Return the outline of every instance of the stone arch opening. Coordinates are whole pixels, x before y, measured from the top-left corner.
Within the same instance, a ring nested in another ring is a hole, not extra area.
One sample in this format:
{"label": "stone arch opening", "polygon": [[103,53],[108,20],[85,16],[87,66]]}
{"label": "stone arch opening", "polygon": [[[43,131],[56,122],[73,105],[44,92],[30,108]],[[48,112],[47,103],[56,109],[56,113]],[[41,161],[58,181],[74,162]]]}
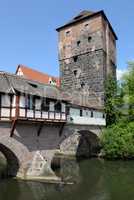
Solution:
{"label": "stone arch opening", "polygon": [[0,143],[0,151],[5,157],[7,161],[7,166],[6,173],[5,175],[9,177],[10,175],[10,177],[14,177],[16,176],[19,169],[19,161],[17,157],[9,148],[4,145]]}
{"label": "stone arch opening", "polygon": [[78,158],[88,158],[97,156],[97,155],[100,151],[100,141],[97,135],[94,133],[90,131],[86,130],[82,130],[77,132],[80,134],[79,138],[79,142],[76,154],[77,159]]}

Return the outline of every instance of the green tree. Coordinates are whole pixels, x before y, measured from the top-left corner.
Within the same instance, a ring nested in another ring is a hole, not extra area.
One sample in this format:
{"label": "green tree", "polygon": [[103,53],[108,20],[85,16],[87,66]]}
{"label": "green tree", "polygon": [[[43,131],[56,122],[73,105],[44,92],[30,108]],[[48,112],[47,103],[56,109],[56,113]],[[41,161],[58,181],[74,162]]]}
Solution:
{"label": "green tree", "polygon": [[105,90],[106,98],[105,105],[106,119],[107,123],[107,127],[103,132],[101,139],[103,149],[102,150],[102,151],[107,158],[134,158],[134,62],[129,62],[128,65],[128,70],[124,75],[119,85],[116,88],[116,83],[111,77],[107,80]]}
{"label": "green tree", "polygon": [[130,62],[128,62],[128,72],[126,73],[125,74],[122,79],[123,84],[124,96],[124,103],[125,105],[128,109],[128,117],[130,121],[133,120],[134,120],[134,62],[132,61]]}
{"label": "green tree", "polygon": [[116,111],[115,100],[117,93],[117,87],[116,80],[112,77],[114,76],[108,76],[105,82],[105,105],[106,121],[106,125],[109,126],[116,122],[116,113],[117,115]]}
{"label": "green tree", "polygon": [[111,159],[120,158],[125,159],[130,158],[134,158],[134,122],[121,122],[116,124],[115,124],[110,127],[109,127],[106,129],[104,131],[101,138],[102,148],[103,146],[102,152],[105,157]]}

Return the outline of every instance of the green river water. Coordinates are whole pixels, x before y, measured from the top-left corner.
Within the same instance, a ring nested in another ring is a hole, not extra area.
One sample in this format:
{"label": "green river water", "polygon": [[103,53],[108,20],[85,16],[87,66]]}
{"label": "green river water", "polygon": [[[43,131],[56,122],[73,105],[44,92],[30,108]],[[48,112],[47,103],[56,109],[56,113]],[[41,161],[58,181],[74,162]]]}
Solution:
{"label": "green river water", "polygon": [[[63,166],[59,172],[63,178],[67,181],[72,181],[76,184],[71,185],[53,184],[47,184],[38,182],[28,181],[20,181],[13,179],[0,179],[0,200],[134,200],[134,161],[107,161],[95,159],[88,160],[82,161],[78,163],[74,161],[66,160],[66,162],[63,162]],[[0,161],[0,171],[4,170],[3,169],[3,165]]]}

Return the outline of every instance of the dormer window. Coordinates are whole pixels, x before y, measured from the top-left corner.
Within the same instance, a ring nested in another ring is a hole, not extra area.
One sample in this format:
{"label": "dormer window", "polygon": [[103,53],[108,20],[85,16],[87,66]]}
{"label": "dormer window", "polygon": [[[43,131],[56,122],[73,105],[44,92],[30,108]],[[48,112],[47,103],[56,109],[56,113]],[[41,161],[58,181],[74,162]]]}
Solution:
{"label": "dormer window", "polygon": [[74,56],[73,58],[74,62],[77,62],[78,58],[78,56]]}
{"label": "dormer window", "polygon": [[77,40],[77,45],[79,48],[81,41],[80,40],[78,42]]}
{"label": "dormer window", "polygon": [[52,79],[50,79],[49,82],[49,84],[54,85],[56,85],[56,80]]}

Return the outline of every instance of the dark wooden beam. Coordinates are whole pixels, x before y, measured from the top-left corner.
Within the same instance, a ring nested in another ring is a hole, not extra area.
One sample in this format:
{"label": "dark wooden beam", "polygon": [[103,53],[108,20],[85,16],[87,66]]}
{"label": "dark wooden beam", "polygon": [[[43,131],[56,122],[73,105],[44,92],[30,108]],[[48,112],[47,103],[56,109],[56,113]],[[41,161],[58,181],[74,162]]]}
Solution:
{"label": "dark wooden beam", "polygon": [[59,134],[60,137],[62,134],[65,123],[62,123],[60,127]]}
{"label": "dark wooden beam", "polygon": [[10,95],[10,121],[12,117],[12,107],[13,97],[14,96]]}
{"label": "dark wooden beam", "polygon": [[15,128],[16,128],[17,120],[15,118],[12,122],[10,134],[10,137],[13,137]]}
{"label": "dark wooden beam", "polygon": [[39,128],[37,134],[38,138],[39,137],[41,132],[44,125],[44,121],[40,123]]}
{"label": "dark wooden beam", "polygon": [[16,114],[15,118],[18,118],[19,114],[19,107],[20,97],[17,93],[16,98]]}

